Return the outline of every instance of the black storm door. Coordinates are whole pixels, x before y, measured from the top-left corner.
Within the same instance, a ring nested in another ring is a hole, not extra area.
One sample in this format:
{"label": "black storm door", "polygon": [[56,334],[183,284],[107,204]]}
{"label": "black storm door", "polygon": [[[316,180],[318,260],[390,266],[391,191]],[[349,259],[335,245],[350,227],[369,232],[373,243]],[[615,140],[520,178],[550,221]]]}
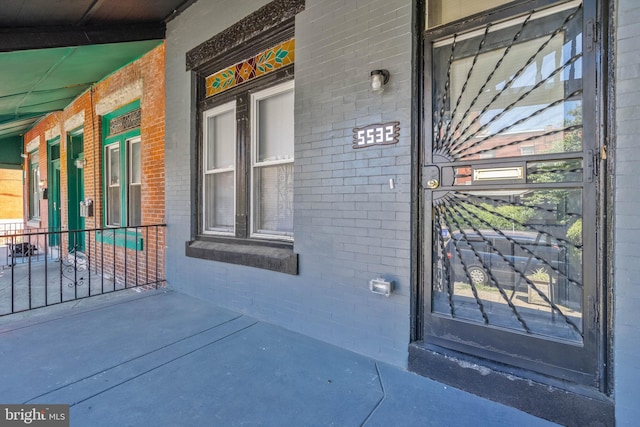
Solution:
{"label": "black storm door", "polygon": [[458,24],[425,35],[424,137],[421,182],[423,239],[422,336],[424,342],[591,386],[598,379],[598,350],[599,346],[596,220],[597,208],[597,183],[596,56],[593,33],[596,2],[573,1],[519,13],[476,28],[464,29]]}

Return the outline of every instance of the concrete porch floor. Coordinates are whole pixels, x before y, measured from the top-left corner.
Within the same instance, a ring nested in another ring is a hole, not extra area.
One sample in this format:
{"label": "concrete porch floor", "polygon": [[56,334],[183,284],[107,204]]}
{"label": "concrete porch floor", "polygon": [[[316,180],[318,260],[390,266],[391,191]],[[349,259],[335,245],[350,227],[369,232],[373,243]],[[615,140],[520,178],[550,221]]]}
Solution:
{"label": "concrete porch floor", "polygon": [[143,292],[125,291],[0,318],[0,404],[49,403],[70,404],[71,426],[503,426],[545,426],[556,425],[517,410],[470,394],[400,369],[249,317],[216,307],[207,302],[172,291],[161,290]]}

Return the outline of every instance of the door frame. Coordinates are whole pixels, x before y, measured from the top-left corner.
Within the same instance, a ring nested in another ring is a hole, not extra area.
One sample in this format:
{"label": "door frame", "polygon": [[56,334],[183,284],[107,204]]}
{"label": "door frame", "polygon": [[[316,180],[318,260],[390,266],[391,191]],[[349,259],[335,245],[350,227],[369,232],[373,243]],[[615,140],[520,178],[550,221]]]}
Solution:
{"label": "door frame", "polygon": [[[67,133],[67,185],[68,197],[67,218],[69,230],[81,230],[85,229],[85,218],[80,216],[80,202],[84,200],[84,168],[79,168],[75,161],[82,161],[84,164],[84,130],[82,127]],[[68,245],[70,250],[76,250],[83,252],[85,248],[85,243],[84,232],[70,234]],[[82,181],[82,186],[79,185]]]}
{"label": "door frame", "polygon": [[[60,137],[58,136],[47,142],[47,155],[48,165],[47,169],[48,217],[48,232],[60,231],[62,227],[61,187],[61,151]],[[60,234],[49,234],[49,246],[60,246]],[[52,159],[53,155],[54,147],[57,147],[58,153],[58,158]]]}

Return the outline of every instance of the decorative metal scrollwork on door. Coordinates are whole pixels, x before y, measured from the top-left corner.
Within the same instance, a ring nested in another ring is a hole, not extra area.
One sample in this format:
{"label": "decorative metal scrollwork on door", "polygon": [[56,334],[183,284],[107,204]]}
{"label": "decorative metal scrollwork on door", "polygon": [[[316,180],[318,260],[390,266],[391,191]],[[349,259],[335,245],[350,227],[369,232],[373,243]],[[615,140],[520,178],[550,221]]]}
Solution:
{"label": "decorative metal scrollwork on door", "polygon": [[582,3],[573,2],[552,13],[535,11],[513,21],[487,25],[481,29],[434,42],[432,51],[433,73],[433,131],[430,160],[423,168],[422,187],[431,192],[433,226],[431,311],[439,315],[580,343],[583,338],[582,316],[583,188],[592,173],[584,168],[589,156],[583,145],[582,98]]}

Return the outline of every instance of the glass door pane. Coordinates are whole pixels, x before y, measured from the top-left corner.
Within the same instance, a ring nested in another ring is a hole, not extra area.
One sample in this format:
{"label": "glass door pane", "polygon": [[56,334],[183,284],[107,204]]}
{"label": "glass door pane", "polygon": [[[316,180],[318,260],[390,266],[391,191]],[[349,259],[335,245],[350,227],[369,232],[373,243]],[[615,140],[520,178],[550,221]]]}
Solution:
{"label": "glass door pane", "polygon": [[516,21],[513,26],[459,40],[454,37],[436,43],[433,51],[435,88],[434,135],[435,151],[453,160],[469,161],[479,159],[514,157],[525,155],[582,152],[582,54],[581,9],[573,9],[559,14],[526,21],[524,25]]}
{"label": "glass door pane", "polygon": [[429,28],[454,21],[512,1],[513,0],[478,0],[471,2],[467,0],[429,0],[427,8],[427,25]]}
{"label": "glass door pane", "polygon": [[434,312],[465,320],[487,324],[522,332],[582,343],[582,193],[581,189],[519,190],[489,190],[452,193],[434,207],[436,254],[434,261],[435,277],[432,307]]}
{"label": "glass door pane", "polygon": [[120,177],[121,173],[120,164],[120,151],[118,143],[106,147],[107,163],[107,219],[107,225],[112,226],[119,226],[121,223],[121,200]]}
{"label": "glass door pane", "polygon": [[591,168],[594,138],[585,139],[586,113],[591,127],[595,121],[592,108],[586,104],[583,62],[583,6],[577,1],[470,30],[426,43],[432,66],[431,93],[432,133],[422,169],[426,215],[430,226],[425,239],[425,310],[424,332],[427,340],[487,357],[531,368],[530,360],[545,361],[535,367],[556,366],[583,382],[585,371],[595,372],[594,362],[596,355],[592,319],[586,315],[586,301],[592,301],[595,290],[593,270],[582,262],[595,254],[594,240],[585,238],[584,231],[595,227],[594,183]]}

